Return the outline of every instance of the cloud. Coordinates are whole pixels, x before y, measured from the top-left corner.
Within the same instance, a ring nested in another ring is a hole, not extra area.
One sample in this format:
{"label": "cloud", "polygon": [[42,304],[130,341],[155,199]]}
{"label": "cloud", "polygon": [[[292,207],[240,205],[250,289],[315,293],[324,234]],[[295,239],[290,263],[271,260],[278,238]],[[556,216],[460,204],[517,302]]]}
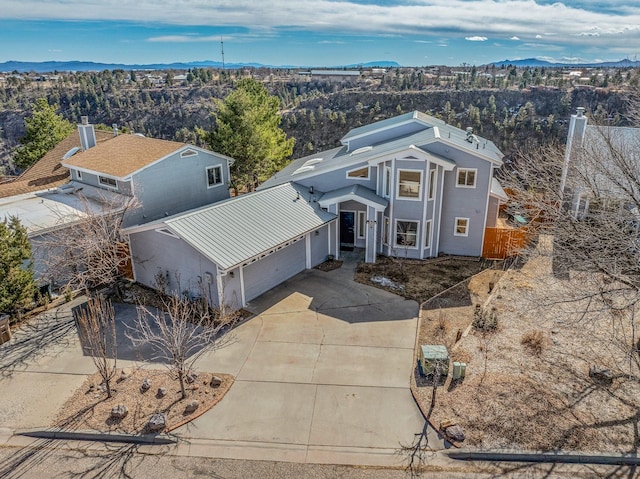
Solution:
{"label": "cloud", "polygon": [[469,37],[465,37],[465,40],[469,41],[478,42],[483,42],[488,40],[488,38],[484,36],[471,36]]}
{"label": "cloud", "polygon": [[[509,38],[513,31],[518,31],[518,38],[541,38],[540,31],[554,35],[567,45],[615,50],[640,43],[640,7],[634,2],[578,0],[574,1],[530,0],[393,0],[365,2],[361,0],[318,0],[297,2],[295,8],[291,8],[291,0],[218,0],[214,3],[203,0],[106,0],[91,2],[89,9],[85,0],[3,0],[0,19],[11,20],[109,21],[130,22],[144,26],[194,26],[221,29],[238,28],[256,34],[255,39],[262,35],[279,35],[290,32],[305,32],[322,35],[376,36],[381,35],[417,36],[423,38],[427,35],[466,38],[470,41],[484,41],[491,37]],[[165,35],[159,34],[148,41],[184,43],[213,41],[206,36],[193,38],[183,35]],[[595,35],[594,25],[598,26],[599,37]]]}
{"label": "cloud", "polygon": [[519,41],[520,39],[520,38],[516,36],[512,36],[510,39],[510,40]]}
{"label": "cloud", "polygon": [[345,42],[344,41],[334,40],[324,40],[316,42],[319,44],[345,44]]}
{"label": "cloud", "polygon": [[64,50],[58,49],[48,49],[47,51],[51,53],[60,53]]}
{"label": "cloud", "polygon": [[148,38],[147,41],[150,42],[178,43],[211,42],[215,41],[219,43],[221,36],[202,36],[180,35],[167,35],[165,36],[161,36]]}
{"label": "cloud", "polygon": [[414,40],[415,43],[428,44],[432,44],[433,42],[434,41],[422,40]]}

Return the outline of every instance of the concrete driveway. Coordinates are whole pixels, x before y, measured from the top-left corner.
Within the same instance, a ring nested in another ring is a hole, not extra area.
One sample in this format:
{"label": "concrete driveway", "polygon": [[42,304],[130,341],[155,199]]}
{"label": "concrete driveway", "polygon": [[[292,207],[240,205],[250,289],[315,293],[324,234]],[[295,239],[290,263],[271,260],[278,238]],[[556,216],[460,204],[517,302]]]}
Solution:
{"label": "concrete driveway", "polygon": [[413,368],[413,352],[417,322],[418,305],[390,293],[356,283],[352,280],[354,265],[345,264],[341,269],[328,272],[315,270],[305,271],[253,302],[249,307],[260,314],[236,329],[233,344],[202,359],[199,370],[226,372],[236,376],[236,382],[220,404],[176,433],[190,440],[184,446],[194,455],[205,454],[226,457],[341,464],[400,465],[406,458],[398,454],[401,445],[409,445],[423,428],[424,420],[410,393],[409,378]]}

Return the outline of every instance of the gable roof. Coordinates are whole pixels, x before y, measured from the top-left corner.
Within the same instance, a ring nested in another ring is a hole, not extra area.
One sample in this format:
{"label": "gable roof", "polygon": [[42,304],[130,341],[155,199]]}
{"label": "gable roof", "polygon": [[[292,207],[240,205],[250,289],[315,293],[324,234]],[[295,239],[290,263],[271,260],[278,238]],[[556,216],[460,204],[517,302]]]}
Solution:
{"label": "gable roof", "polygon": [[355,200],[373,208],[377,211],[384,211],[389,202],[388,200],[379,196],[373,191],[361,185],[353,185],[337,189],[323,194],[318,201],[318,203],[322,208],[332,204],[339,203],[344,201]]}
{"label": "gable roof", "polygon": [[[61,164],[63,156],[74,148],[81,147],[79,133],[75,131],[60,142],[51,150],[13,181],[0,184],[0,198],[1,198],[43,190],[56,187],[66,183],[69,178],[69,170]],[[95,131],[97,143],[101,143],[114,137],[113,133],[104,131]]]}
{"label": "gable roof", "polygon": [[67,166],[98,173],[118,178],[124,178],[188,145],[186,144],[172,141],[150,138],[142,136],[122,134],[105,143],[99,144],[94,147],[75,155],[62,163]]}
{"label": "gable roof", "polygon": [[262,184],[258,189],[265,189],[276,185],[311,177],[334,170],[366,162],[374,165],[378,159],[387,156],[412,151],[420,154],[426,159],[442,166],[447,170],[452,170],[456,165],[455,161],[433,151],[433,145],[440,143],[469,153],[475,156],[499,165],[502,164],[502,155],[497,148],[494,150],[487,147],[490,142],[486,144],[477,142],[471,143],[466,140],[466,132],[448,132],[444,133],[440,127],[433,127],[391,139],[349,152],[346,146],[340,147],[310,155],[293,161]]}
{"label": "gable roof", "polygon": [[129,233],[151,229],[164,225],[199,252],[216,264],[223,270],[228,270],[259,257],[335,219],[336,215],[323,211],[316,202],[312,201],[307,188],[290,182],[276,187],[231,198],[206,207],[141,226],[127,229]]}
{"label": "gable roof", "polygon": [[[422,131],[432,129],[438,132],[439,137],[451,144],[463,149],[470,150],[484,150],[483,155],[494,158],[500,161],[503,155],[493,142],[488,140],[474,135],[471,142],[468,139],[468,135],[467,131],[448,124],[442,120],[418,111],[415,111],[359,127],[351,130],[340,140],[345,145],[353,140],[372,136],[378,133],[395,129],[405,125],[415,124],[415,130]],[[482,148],[478,147],[482,144]]]}

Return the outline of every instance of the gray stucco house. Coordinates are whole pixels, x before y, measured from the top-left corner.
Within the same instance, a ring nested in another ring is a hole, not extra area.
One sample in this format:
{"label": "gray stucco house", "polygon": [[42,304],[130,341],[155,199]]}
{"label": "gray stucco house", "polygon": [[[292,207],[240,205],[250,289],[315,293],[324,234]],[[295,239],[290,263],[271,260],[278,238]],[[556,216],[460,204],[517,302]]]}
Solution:
{"label": "gray stucco house", "polygon": [[295,160],[263,184],[257,191],[189,212],[128,229],[134,262],[135,279],[152,287],[157,277],[181,283],[169,285],[174,289],[209,295],[213,303],[240,307],[298,272],[321,263],[330,255],[339,258],[343,249],[364,248],[366,262],[375,262],[378,254],[427,259],[442,254],[481,256],[485,228],[496,224],[499,204],[508,198],[494,177],[494,170],[502,165],[502,154],[492,142],[417,111],[351,130],[342,140],[339,147]]}

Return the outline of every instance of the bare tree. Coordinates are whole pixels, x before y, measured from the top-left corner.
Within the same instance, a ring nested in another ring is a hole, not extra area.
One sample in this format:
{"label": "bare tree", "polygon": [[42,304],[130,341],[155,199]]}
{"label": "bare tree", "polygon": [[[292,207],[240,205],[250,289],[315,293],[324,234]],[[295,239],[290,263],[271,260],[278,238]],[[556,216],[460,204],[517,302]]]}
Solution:
{"label": "bare tree", "polygon": [[115,317],[114,309],[110,301],[99,295],[91,299],[73,312],[78,325],[82,339],[90,353],[93,361],[105,385],[107,397],[112,395],[110,382],[116,374],[117,362],[117,351]]}
{"label": "bare tree", "polygon": [[153,359],[165,362],[173,377],[179,381],[183,400],[186,396],[185,380],[194,372],[194,365],[204,354],[221,348],[229,343],[230,339],[228,332],[238,317],[236,314],[223,310],[213,310],[205,299],[200,298],[193,300],[184,296],[171,295],[163,297],[163,310],[156,310],[139,305],[134,329],[127,335],[136,346],[149,345],[155,350]]}
{"label": "bare tree", "polygon": [[[538,234],[539,242],[528,246],[521,254],[526,258],[545,256],[551,260],[554,276],[548,281],[558,281],[557,288],[550,284],[545,298],[536,298],[537,306],[570,309],[576,321],[582,321],[596,314],[606,314],[612,317],[612,330],[616,329],[615,349],[627,357],[633,373],[640,373],[640,356],[638,352],[636,313],[640,297],[640,129],[614,127],[606,123],[588,126],[583,141],[577,140],[567,156],[563,145],[553,145],[538,151],[525,152],[519,155],[512,170],[503,175],[503,182],[513,193],[513,201],[518,209],[527,213],[531,219],[530,232]],[[560,179],[566,176],[566,184]]]}
{"label": "bare tree", "polygon": [[61,226],[34,241],[34,248],[42,258],[44,274],[58,284],[63,284],[72,289],[79,289],[87,291],[93,288],[105,285],[117,285],[117,280],[121,278],[130,260],[127,243],[121,234],[125,219],[130,211],[138,207],[137,198],[123,195],[108,195],[87,197],[80,191],[75,193],[80,199],[81,207],[79,213],[70,219],[63,209],[51,213],[57,215]]}

